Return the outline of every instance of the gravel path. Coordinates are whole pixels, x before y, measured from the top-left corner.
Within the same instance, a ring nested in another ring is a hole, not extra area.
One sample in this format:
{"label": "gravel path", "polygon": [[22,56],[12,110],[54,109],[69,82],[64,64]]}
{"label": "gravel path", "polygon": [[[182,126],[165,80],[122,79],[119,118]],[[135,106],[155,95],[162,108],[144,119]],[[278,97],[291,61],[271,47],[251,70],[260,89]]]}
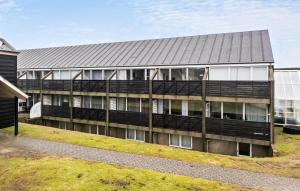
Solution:
{"label": "gravel path", "polygon": [[300,190],[300,179],[289,178],[260,173],[256,173],[247,171],[219,167],[215,166],[195,164],[162,158],[138,155],[99,149],[68,144],[42,140],[20,137],[14,138],[13,145],[19,148],[34,151],[52,154],[68,156],[80,159],[98,161],[116,165],[141,168],[153,170],[165,173],[169,173],[199,178],[238,185],[253,188],[265,190],[275,190],[286,191],[284,190],[295,191]]}

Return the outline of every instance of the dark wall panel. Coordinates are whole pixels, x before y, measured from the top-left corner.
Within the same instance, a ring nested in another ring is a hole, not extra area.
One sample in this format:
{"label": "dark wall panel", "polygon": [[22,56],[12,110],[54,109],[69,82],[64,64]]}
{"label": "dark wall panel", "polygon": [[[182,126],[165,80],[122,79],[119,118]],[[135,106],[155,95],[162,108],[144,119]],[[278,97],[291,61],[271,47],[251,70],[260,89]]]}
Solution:
{"label": "dark wall panel", "polygon": [[[4,55],[0,55],[0,75],[15,85],[16,85],[17,79],[16,73],[17,67],[17,57],[15,56]],[[2,128],[15,125],[14,124],[14,114],[15,110],[14,103],[14,99],[0,99],[0,128]]]}

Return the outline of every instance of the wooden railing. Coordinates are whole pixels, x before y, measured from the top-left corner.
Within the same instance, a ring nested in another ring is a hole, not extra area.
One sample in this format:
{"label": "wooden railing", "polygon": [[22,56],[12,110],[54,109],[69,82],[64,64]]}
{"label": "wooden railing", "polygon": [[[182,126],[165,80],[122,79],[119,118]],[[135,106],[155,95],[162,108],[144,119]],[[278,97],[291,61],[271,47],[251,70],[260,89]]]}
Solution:
{"label": "wooden railing", "polygon": [[[209,134],[229,136],[236,137],[253,139],[270,141],[270,123],[264,122],[256,122],[240,120],[223,119],[211,118],[206,118],[206,133]],[[185,131],[189,131],[202,132],[202,118],[198,116],[186,116],[163,114],[152,114],[153,127],[158,128],[178,130]],[[147,128],[149,124],[148,113],[126,111],[110,110],[109,113],[109,123],[113,123],[129,125],[141,126]],[[106,110],[100,109],[80,108],[74,107],[72,108],[73,118],[76,119],[81,119],[97,121],[106,121]],[[70,108],[65,106],[54,106],[44,105],[42,108],[42,115],[55,117],[70,118]]]}
{"label": "wooden railing", "polygon": [[221,97],[245,97],[245,98],[249,97],[254,98],[270,98],[270,82],[266,81],[207,81],[206,84],[206,95],[208,96]]}
{"label": "wooden railing", "polygon": [[264,122],[256,122],[239,120],[223,119],[210,118],[206,118],[206,131],[208,134],[212,134],[230,136],[262,140],[270,140],[270,123]]}
{"label": "wooden railing", "polygon": [[[212,81],[208,80],[206,83],[206,96],[219,97],[228,97],[251,98],[270,98],[270,82],[266,81]],[[152,93],[159,95],[175,95],[198,96],[202,96],[202,81],[176,81],[154,80],[152,87]],[[114,93],[124,93],[147,94],[149,93],[149,81],[143,80],[109,80],[109,92]],[[84,92],[106,92],[106,88],[107,82],[104,80],[73,80],[73,91]],[[64,91],[71,91],[71,80],[43,80],[43,90]],[[39,90],[40,86],[41,80],[22,80],[18,79],[18,87],[24,90]]]}

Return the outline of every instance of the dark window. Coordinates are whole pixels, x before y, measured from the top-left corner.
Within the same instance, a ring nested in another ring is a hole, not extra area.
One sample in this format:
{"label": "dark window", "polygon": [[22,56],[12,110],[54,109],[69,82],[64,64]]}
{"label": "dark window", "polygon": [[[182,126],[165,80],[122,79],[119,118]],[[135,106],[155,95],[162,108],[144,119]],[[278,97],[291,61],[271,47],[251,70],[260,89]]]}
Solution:
{"label": "dark window", "polygon": [[213,118],[221,118],[221,102],[211,102],[210,105],[210,112],[211,110],[210,117]]}
{"label": "dark window", "polygon": [[171,103],[171,114],[180,115],[182,114],[182,101],[180,100],[172,100]]}
{"label": "dark window", "polygon": [[201,116],[202,114],[202,101],[190,101],[192,100],[188,101],[188,115],[191,116]]}
{"label": "dark window", "polygon": [[234,119],[243,120],[243,104],[241,103],[232,103],[224,102],[223,105],[223,118],[226,119]]}
{"label": "dark window", "polygon": [[246,156],[250,156],[251,152],[250,151],[251,147],[250,144],[244,143],[238,143],[239,145],[238,154],[241,155]]}

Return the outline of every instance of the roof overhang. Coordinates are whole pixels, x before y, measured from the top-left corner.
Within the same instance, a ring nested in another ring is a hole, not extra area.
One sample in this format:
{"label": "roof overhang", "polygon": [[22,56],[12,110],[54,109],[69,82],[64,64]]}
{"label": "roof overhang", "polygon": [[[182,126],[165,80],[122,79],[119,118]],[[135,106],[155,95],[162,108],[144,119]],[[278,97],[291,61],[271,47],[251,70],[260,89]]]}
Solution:
{"label": "roof overhang", "polygon": [[20,99],[25,100],[29,97],[28,96],[15,86],[11,83],[1,76],[0,77],[0,98],[13,98],[18,97]]}

